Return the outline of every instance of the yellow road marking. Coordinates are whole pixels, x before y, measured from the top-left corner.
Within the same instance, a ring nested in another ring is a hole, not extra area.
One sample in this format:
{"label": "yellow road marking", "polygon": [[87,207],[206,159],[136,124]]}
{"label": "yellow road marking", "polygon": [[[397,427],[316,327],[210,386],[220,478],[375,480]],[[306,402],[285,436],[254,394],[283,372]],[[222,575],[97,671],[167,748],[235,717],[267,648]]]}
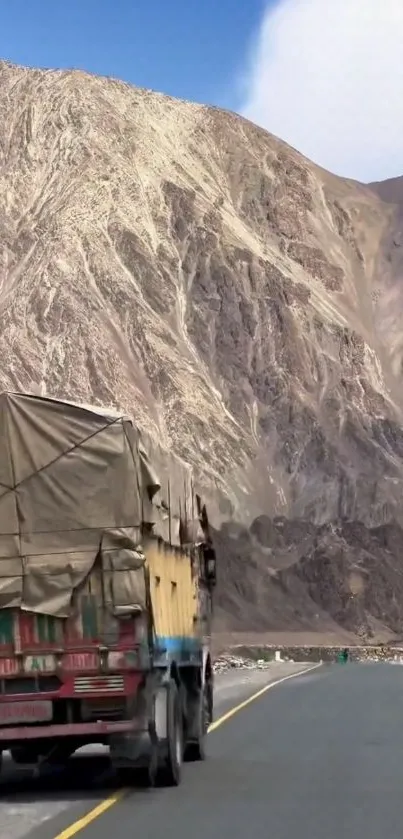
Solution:
{"label": "yellow road marking", "polygon": [[125,789],[121,789],[110,796],[78,820],[72,824],[56,836],[55,839],[69,839],[72,837],[88,825],[103,813],[121,800],[127,792]]}
{"label": "yellow road marking", "polygon": [[[128,789],[121,789],[110,796],[78,820],[57,835],[54,839],[70,839],[87,826],[102,814],[121,800],[127,793]],[[248,698],[237,705],[224,714],[209,726],[208,732],[211,733],[237,713],[263,695],[272,688],[290,679],[316,669],[321,664],[316,664],[311,667],[286,676],[268,684]]]}
{"label": "yellow road marking", "polygon": [[211,724],[208,730],[209,733],[215,730],[232,717],[274,687],[286,681],[295,677],[311,671],[322,665],[318,663],[306,669],[288,675],[266,685],[254,694],[231,709]]}

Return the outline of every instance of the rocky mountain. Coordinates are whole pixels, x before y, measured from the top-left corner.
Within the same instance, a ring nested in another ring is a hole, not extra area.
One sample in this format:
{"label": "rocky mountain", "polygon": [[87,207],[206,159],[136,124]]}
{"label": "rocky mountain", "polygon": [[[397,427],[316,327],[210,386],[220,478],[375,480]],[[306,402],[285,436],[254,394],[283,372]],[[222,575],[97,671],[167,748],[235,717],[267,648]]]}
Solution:
{"label": "rocky mountain", "polygon": [[[33,70],[1,62],[0,73],[0,386],[119,406],[196,466],[200,482],[214,492],[213,519],[226,556],[225,588],[222,593],[222,615],[244,612],[244,624],[269,621],[275,585],[282,587],[282,601],[291,626],[300,609],[349,624],[348,609],[330,607],[322,586],[336,588],[350,578],[362,526],[372,546],[360,552],[360,622],[369,616],[400,632],[399,620],[388,621],[387,608],[362,599],[375,564],[385,570],[385,549],[378,550],[372,528],[398,528],[403,519],[403,401],[401,372],[403,355],[403,246],[402,181],[366,186],[330,175],[268,133],[232,113],[180,101],[116,81],[79,72]],[[279,548],[273,541],[280,515],[281,521],[302,522],[311,536]],[[248,563],[257,543],[252,524],[261,515],[271,520],[271,536],[258,543],[258,572]],[[391,601],[394,579],[385,571],[384,596]],[[337,548],[343,552],[341,565],[329,560]],[[242,592],[242,574],[248,577],[247,591]],[[272,581],[257,593],[261,578]]]}

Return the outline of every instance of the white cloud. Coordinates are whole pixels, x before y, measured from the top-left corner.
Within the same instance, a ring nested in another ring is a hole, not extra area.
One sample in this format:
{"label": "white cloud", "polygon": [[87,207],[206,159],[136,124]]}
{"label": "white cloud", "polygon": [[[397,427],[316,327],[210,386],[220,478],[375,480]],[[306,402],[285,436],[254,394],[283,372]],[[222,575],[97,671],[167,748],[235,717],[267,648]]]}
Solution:
{"label": "white cloud", "polygon": [[252,51],[246,81],[246,97],[241,112],[247,117],[283,139],[320,165],[338,174],[364,181],[376,180],[403,174],[403,0],[277,0],[277,5],[268,7]]}

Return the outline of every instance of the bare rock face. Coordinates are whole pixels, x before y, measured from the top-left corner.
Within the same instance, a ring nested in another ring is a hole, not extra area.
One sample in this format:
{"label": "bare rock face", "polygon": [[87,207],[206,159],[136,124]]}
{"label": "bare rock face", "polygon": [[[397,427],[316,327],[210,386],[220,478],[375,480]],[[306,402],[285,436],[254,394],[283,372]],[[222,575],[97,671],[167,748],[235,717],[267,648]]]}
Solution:
{"label": "bare rock face", "polygon": [[248,527],[257,516],[283,516],[320,529],[332,521],[357,521],[370,528],[402,520],[403,438],[401,371],[403,356],[403,228],[400,198],[378,185],[365,186],[331,176],[264,131],[231,113],[179,101],[112,80],[76,72],[38,71],[0,63],[0,311],[0,386],[119,406],[197,467],[200,483],[215,490],[214,523],[218,528],[231,518]]}
{"label": "bare rock face", "polygon": [[237,534],[228,526],[223,526],[216,536],[225,578],[232,579],[231,585],[224,585],[222,579],[219,591],[218,626],[225,625],[225,617],[231,615],[231,629],[239,633],[247,629],[256,632],[281,632],[298,631],[305,634],[314,631],[319,635],[337,634],[341,626],[351,633],[351,638],[380,642],[402,635],[403,617],[402,528],[394,522],[370,529],[358,521],[342,521],[316,525],[309,521],[298,519],[258,517],[249,528],[239,528]]}

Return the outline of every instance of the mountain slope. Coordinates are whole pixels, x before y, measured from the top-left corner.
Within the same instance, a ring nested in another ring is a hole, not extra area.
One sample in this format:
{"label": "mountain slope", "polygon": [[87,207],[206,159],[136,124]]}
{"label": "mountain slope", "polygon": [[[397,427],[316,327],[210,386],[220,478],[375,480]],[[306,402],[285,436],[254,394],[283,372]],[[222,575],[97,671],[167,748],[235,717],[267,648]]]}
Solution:
{"label": "mountain slope", "polygon": [[306,519],[319,527],[332,520],[346,518],[377,526],[401,516],[403,454],[400,329],[403,306],[400,295],[401,262],[390,260],[391,241],[399,223],[399,206],[384,199],[381,190],[331,176],[264,131],[232,113],[179,101],[119,82],[78,72],[40,71],[0,63],[0,193],[6,198],[0,207],[0,385],[121,406],[198,468],[200,481],[216,488],[215,526],[232,517],[248,525],[260,514]]}

